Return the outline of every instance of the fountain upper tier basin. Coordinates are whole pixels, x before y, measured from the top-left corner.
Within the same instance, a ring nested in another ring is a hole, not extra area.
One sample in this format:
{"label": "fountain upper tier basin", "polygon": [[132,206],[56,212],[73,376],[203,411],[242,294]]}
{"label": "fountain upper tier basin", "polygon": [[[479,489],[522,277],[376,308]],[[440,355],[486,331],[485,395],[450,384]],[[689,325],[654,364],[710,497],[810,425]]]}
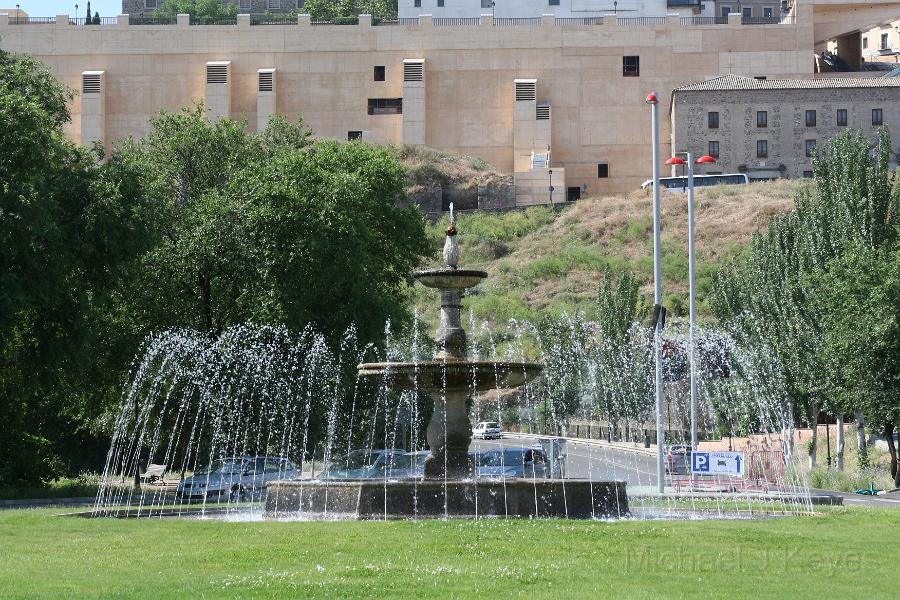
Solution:
{"label": "fountain upper tier basin", "polygon": [[358,366],[359,375],[370,379],[382,381],[390,388],[405,390],[416,390],[424,392],[448,390],[462,390],[483,391],[518,387],[535,378],[542,370],[542,365],[534,363],[491,361],[452,361],[433,360],[416,362],[365,363]]}
{"label": "fountain upper tier basin", "polygon": [[488,276],[485,271],[465,269],[460,269],[449,267],[440,267],[442,268],[428,269],[415,272],[413,276],[419,282],[427,287],[442,289],[467,289],[473,287]]}

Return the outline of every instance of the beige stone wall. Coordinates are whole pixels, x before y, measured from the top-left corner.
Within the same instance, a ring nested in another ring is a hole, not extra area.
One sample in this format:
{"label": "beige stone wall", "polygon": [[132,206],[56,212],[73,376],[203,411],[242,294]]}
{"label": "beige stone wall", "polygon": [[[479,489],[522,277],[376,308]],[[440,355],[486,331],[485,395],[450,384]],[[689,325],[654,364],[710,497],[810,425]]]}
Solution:
{"label": "beige stone wall", "polygon": [[[89,28],[64,25],[0,27],[0,44],[7,51],[30,53],[44,62],[64,83],[78,90],[82,71],[97,70],[105,72],[105,135],[107,142],[148,132],[148,119],[161,109],[176,110],[206,96],[205,65],[211,61],[230,61],[230,115],[257,126],[257,69],[277,68],[277,111],[290,116],[301,114],[319,136],[346,139],[348,131],[364,131],[366,140],[400,144],[403,140],[403,115],[367,115],[367,99],[403,97],[403,59],[424,58],[426,67],[424,138],[428,146],[479,156],[506,172],[513,172],[514,79],[537,78],[537,102],[552,104],[553,167],[564,168],[568,186],[586,186],[586,195],[635,189],[650,175],[649,112],[643,100],[651,89],[667,100],[675,87],[725,73],[782,77],[810,74],[813,68],[811,8],[793,25],[682,25],[674,16],[662,25],[639,25],[610,18],[594,26],[543,25],[518,27],[356,26],[185,26],[137,26],[117,25]],[[80,141],[82,99],[77,96],[72,105],[73,122],[66,131]],[[624,55],[640,56],[640,77],[623,77],[622,63]],[[385,82],[373,81],[373,66],[386,66]],[[597,179],[597,163],[609,163],[610,178]],[[661,139],[671,139],[666,123]]]}
{"label": "beige stone wall", "polygon": [[[805,140],[815,140],[818,145],[847,129],[858,130],[875,139],[877,128],[872,126],[872,109],[882,108],[884,126],[894,133],[894,147],[900,148],[896,132],[900,131],[900,87],[887,88],[712,91],[676,91],[673,115],[674,127],[674,145],[677,150],[706,154],[709,140],[719,141],[720,153],[718,164],[698,167],[698,173],[716,172],[735,173],[745,169],[750,178],[765,178],[780,177],[799,178],[812,169],[811,160],[805,156]],[[846,109],[848,113],[848,127],[836,126],[837,109]],[[766,140],[768,144],[768,158],[757,158],[757,140]],[[711,110],[719,113],[719,129],[708,129],[708,114]],[[816,110],[816,127],[807,127],[805,118],[807,110]],[[768,127],[757,127],[757,111],[767,111]]]}

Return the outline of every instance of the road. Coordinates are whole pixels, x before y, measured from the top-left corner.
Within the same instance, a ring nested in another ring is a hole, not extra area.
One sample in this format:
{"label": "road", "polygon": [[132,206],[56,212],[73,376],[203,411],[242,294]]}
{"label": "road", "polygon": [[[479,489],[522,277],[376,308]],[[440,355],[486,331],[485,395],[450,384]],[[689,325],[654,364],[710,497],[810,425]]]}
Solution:
{"label": "road", "polygon": [[[646,453],[638,452],[629,449],[576,442],[571,440],[566,443],[566,478],[625,481],[629,486],[655,486],[657,482],[655,456]],[[473,440],[470,450],[480,452],[502,447],[509,448],[532,447],[536,442],[536,438],[515,436],[511,434],[505,434],[501,440]]]}

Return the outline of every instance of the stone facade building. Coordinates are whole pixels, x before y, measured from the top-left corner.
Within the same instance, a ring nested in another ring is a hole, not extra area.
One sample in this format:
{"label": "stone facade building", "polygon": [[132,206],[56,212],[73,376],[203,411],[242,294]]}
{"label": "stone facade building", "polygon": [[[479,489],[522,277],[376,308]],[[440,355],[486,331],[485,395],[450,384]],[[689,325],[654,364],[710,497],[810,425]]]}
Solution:
{"label": "stone facade building", "polygon": [[721,17],[734,13],[739,14],[743,17],[756,19],[757,18],[778,18],[791,12],[790,6],[794,1],[772,0],[715,0],[715,15]]}
{"label": "stone facade building", "polygon": [[[797,178],[812,176],[811,156],[817,146],[845,130],[860,131],[873,139],[882,126],[895,133],[900,131],[900,78],[836,78],[793,80],[760,80],[732,75],[728,75],[674,89],[672,97],[672,147],[677,151],[691,151],[695,156],[710,154],[718,158],[718,163],[698,168],[699,173],[745,173],[752,179]],[[898,151],[892,152],[892,163],[896,167]],[[892,141],[895,148],[900,148],[900,137]]]}
{"label": "stone facade building", "polygon": [[[270,115],[302,116],[318,137],[365,140],[385,144],[422,145],[482,158],[514,179],[516,204],[539,203],[638,189],[651,170],[650,119],[645,99],[651,90],[666,100],[679,86],[727,74],[774,79],[813,77],[813,49],[838,35],[859,39],[859,29],[900,15],[900,0],[886,0],[874,6],[864,0],[797,0],[790,21],[746,24],[738,14],[723,20],[699,16],[610,16],[588,19],[541,16],[523,21],[497,21],[489,14],[467,20],[424,15],[406,21],[380,22],[361,14],[358,25],[317,24],[305,15],[264,24],[243,12],[233,22],[192,25],[189,16],[180,14],[174,23],[133,23],[127,14],[96,27],[74,26],[67,15],[38,19],[24,27],[0,12],[0,44],[5,51],[28,53],[44,63],[64,84],[79,92],[71,103],[72,120],[64,129],[76,143],[112,145],[123,138],[147,133],[150,118],[162,110],[174,111],[202,99],[213,118],[245,119],[249,130],[262,128]],[[671,130],[664,118],[662,156],[670,152]],[[894,119],[885,104],[885,121]],[[819,90],[825,97],[838,90]]]}
{"label": "stone facade building", "polygon": [[900,19],[871,29],[861,34],[860,46],[863,60],[867,62],[877,62],[900,63]]}

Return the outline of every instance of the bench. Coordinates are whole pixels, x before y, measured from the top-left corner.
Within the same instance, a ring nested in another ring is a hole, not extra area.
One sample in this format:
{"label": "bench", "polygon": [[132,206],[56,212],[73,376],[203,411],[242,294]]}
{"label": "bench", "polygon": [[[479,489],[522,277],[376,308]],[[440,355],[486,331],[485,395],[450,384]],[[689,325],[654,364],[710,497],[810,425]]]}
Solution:
{"label": "bench", "polygon": [[162,480],[166,470],[166,465],[149,464],[145,472],[140,475],[141,482],[146,483],[153,483]]}

